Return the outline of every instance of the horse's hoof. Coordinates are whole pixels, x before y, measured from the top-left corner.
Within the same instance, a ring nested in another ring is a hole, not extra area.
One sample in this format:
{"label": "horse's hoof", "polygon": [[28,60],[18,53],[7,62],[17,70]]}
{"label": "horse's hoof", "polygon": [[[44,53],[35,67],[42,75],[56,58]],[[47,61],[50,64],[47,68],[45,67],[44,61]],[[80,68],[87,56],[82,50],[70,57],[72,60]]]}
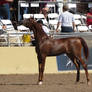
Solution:
{"label": "horse's hoof", "polygon": [[38,85],[42,85],[42,81],[40,81],[39,80]]}
{"label": "horse's hoof", "polygon": [[86,84],[91,85],[91,82],[90,81]]}

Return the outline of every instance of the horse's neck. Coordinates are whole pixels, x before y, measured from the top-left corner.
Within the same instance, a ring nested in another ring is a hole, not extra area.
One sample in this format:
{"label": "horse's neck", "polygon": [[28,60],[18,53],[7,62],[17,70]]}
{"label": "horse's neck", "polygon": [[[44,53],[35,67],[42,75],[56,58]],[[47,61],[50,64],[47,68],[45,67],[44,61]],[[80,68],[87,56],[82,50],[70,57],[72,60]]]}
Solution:
{"label": "horse's neck", "polygon": [[47,34],[43,31],[42,26],[37,26],[36,23],[33,27],[33,30],[35,38],[37,41],[41,41],[48,38]]}

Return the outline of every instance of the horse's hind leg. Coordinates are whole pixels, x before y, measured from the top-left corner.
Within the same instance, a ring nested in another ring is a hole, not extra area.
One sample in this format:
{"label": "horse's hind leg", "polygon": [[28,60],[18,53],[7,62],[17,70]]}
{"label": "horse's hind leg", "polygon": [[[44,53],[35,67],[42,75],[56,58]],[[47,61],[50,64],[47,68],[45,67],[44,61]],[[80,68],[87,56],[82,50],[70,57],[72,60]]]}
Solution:
{"label": "horse's hind leg", "polygon": [[80,61],[85,71],[86,76],[87,80],[87,84],[90,85],[90,81],[88,72],[87,65],[87,63],[86,65],[84,61],[81,57],[80,60]]}
{"label": "horse's hind leg", "polygon": [[72,60],[76,67],[77,71],[76,83],[77,82],[79,82],[80,78],[80,64],[77,59],[76,57],[69,55],[67,56]]}
{"label": "horse's hind leg", "polygon": [[80,78],[80,64],[75,57],[73,63],[75,64],[77,71],[76,83],[77,82],[79,82]]}

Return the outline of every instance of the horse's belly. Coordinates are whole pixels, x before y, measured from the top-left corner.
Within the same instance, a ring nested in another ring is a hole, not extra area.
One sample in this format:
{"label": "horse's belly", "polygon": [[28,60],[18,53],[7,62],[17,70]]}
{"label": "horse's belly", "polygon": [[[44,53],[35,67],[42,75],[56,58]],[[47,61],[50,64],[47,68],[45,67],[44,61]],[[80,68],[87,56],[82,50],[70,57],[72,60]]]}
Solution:
{"label": "horse's belly", "polygon": [[58,51],[54,51],[53,53],[53,51],[48,54],[48,56],[56,56],[62,54],[66,53],[65,52],[60,50]]}

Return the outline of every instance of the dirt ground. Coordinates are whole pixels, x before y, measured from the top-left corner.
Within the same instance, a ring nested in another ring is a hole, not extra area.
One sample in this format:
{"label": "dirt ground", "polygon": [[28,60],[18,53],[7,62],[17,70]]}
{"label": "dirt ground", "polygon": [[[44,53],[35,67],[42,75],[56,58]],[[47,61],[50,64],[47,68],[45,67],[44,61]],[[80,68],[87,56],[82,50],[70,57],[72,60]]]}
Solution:
{"label": "dirt ground", "polygon": [[37,85],[38,74],[32,75],[0,75],[0,92],[92,92],[92,74],[90,74],[91,84],[90,86],[87,85],[86,78],[84,74],[81,74],[80,78],[80,82],[77,84],[75,83],[76,75],[75,73],[70,73],[66,74],[45,74],[44,77],[43,85]]}

